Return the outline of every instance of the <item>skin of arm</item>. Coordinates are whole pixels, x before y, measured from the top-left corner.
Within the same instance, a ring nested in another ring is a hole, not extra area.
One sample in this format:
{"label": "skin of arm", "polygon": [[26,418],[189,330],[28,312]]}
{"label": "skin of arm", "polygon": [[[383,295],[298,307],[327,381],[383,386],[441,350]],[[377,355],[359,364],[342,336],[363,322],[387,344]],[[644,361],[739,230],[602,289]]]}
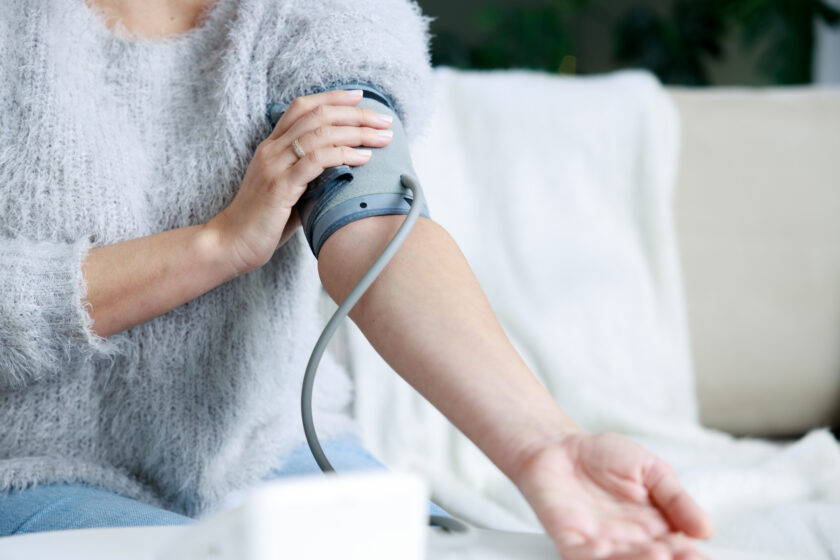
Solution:
{"label": "skin of arm", "polygon": [[[563,557],[573,560],[604,558],[602,550],[637,551],[640,558],[657,548],[661,558],[706,559],[672,530],[684,530],[692,537],[708,538],[712,531],[710,521],[682,488],[670,467],[630,440],[614,434],[588,434],[568,418],[527,367],[505,335],[466,260],[450,235],[438,224],[421,216],[398,251],[348,315],[392,368],[461,430],[523,492]],[[200,295],[241,273],[230,266],[230,255],[216,228],[201,225],[175,229],[90,250],[83,264],[96,334],[108,336],[150,319]],[[333,234],[322,246],[318,267],[321,280],[332,299],[341,302],[389,242],[405,218],[401,215],[373,216],[348,224]],[[281,244],[292,235],[299,222],[294,211],[282,235]],[[631,530],[635,544],[619,542]]]}
{"label": "skin of arm", "polygon": [[[474,442],[505,475],[516,480],[518,468],[536,447],[571,430],[581,430],[563,412],[529,369],[506,336],[467,261],[450,234],[436,222],[420,217],[404,243],[349,314],[372,345],[392,368]],[[384,215],[358,220],[339,229],[326,240],[319,255],[318,268],[322,284],[336,302],[341,303],[389,242],[406,217],[401,215]]]}
{"label": "skin of arm", "polygon": [[[562,557],[572,560],[643,558],[705,560],[679,530],[695,538],[708,538],[712,532],[711,522],[682,487],[672,467],[629,439],[612,433],[591,434],[574,424],[528,368],[504,332],[467,261],[450,234],[436,222],[420,216],[400,249],[348,314],[372,345],[393,369],[467,436],[523,493]],[[335,302],[341,303],[396,233],[406,217],[387,214],[353,222],[336,231],[322,246],[317,267],[323,285]]]}
{"label": "skin of arm", "polygon": [[[169,230],[147,236],[92,248],[81,265],[87,288],[86,299],[95,334],[105,338],[149,320],[182,305],[240,274],[228,264],[222,243],[214,229],[203,224]],[[301,223],[294,209],[277,246],[284,245]]]}
{"label": "skin of arm", "polygon": [[[349,315],[388,364],[470,438],[507,477],[515,478],[517,467],[533,447],[578,427],[565,415],[526,366],[503,331],[464,256],[448,232],[436,222],[420,217],[401,248],[351,311]],[[107,337],[154,318],[197,297],[238,275],[227,265],[223,245],[212,229],[199,224],[90,249],[82,268],[87,284],[87,300],[96,335]],[[329,237],[321,249],[318,268],[322,283],[332,298],[340,303],[377,258],[404,220],[402,214],[368,217],[345,225]],[[293,234],[299,223],[296,211],[284,230],[281,245]]]}

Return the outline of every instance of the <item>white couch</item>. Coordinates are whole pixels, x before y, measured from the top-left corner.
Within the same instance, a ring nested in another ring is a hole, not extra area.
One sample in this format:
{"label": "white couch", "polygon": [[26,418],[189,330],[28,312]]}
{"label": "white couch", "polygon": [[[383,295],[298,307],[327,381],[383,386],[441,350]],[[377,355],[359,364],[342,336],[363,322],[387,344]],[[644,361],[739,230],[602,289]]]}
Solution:
{"label": "white couch", "polygon": [[[621,430],[666,458],[717,525],[716,544],[772,556],[827,558],[840,554],[840,540],[829,524],[840,522],[840,507],[824,508],[840,501],[840,447],[825,427],[837,423],[840,403],[840,184],[835,162],[840,153],[840,92],[808,89],[748,90],[666,90],[643,71],[573,79],[529,72],[468,72],[437,68],[437,116],[411,151],[434,218],[450,231],[470,263],[511,341],[544,385],[579,424],[594,431]],[[436,502],[477,526],[539,531],[538,523],[518,492],[478,450],[383,362],[350,321],[330,350],[351,369],[356,389],[354,410],[365,445],[390,467],[420,472],[430,480]],[[786,438],[779,441],[734,438],[743,434]],[[324,294],[324,320],[336,307]]]}

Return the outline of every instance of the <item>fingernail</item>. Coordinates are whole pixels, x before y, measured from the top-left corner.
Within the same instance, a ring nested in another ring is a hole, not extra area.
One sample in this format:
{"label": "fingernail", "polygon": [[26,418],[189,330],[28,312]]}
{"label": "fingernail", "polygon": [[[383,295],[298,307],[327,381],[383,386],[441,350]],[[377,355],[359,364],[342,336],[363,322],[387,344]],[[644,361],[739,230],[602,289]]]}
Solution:
{"label": "fingernail", "polygon": [[377,129],[377,134],[381,136],[392,137],[393,135],[393,131],[389,129]]}
{"label": "fingernail", "polygon": [[363,92],[362,91],[361,89],[357,89],[355,90],[346,90],[347,94],[352,97],[357,97],[361,96]]}
{"label": "fingernail", "polygon": [[391,123],[393,119],[394,118],[390,115],[385,114],[377,113],[377,116],[380,121],[387,123]]}
{"label": "fingernail", "polygon": [[356,153],[361,157],[366,157],[364,158],[371,156],[372,152],[372,150],[368,149],[356,149]]}

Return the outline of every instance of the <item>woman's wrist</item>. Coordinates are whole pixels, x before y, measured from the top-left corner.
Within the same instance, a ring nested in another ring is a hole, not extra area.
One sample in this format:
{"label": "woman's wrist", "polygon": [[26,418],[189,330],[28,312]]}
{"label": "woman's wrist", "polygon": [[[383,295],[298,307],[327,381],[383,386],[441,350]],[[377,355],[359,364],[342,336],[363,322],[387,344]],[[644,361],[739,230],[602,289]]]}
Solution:
{"label": "woman's wrist", "polygon": [[223,217],[218,215],[198,228],[193,243],[196,254],[200,255],[200,261],[220,272],[220,284],[246,272],[236,265],[231,255],[231,248],[223,233],[223,229],[220,224]]}
{"label": "woman's wrist", "polygon": [[164,231],[147,236],[92,248],[82,262],[82,273],[87,287],[85,298],[96,334],[106,338],[162,314],[203,294],[237,275],[226,260],[223,244],[214,230],[203,225],[194,225]]}
{"label": "woman's wrist", "polygon": [[271,257],[295,232],[300,225],[300,220],[294,207],[286,213],[278,210],[275,222],[283,224],[283,229],[279,231],[273,223],[269,228],[264,222],[261,227],[251,227],[252,223],[244,220],[242,216],[227,210],[219,213],[204,224],[199,245],[206,258],[210,260],[228,275],[227,280],[262,267]]}
{"label": "woman's wrist", "polygon": [[517,449],[512,453],[510,463],[502,469],[504,473],[517,487],[521,487],[522,478],[526,476],[530,463],[547,449],[562,447],[563,443],[579,435],[589,433],[571,420],[555,403],[553,411],[540,415],[538,423],[529,431],[520,435],[517,444]]}

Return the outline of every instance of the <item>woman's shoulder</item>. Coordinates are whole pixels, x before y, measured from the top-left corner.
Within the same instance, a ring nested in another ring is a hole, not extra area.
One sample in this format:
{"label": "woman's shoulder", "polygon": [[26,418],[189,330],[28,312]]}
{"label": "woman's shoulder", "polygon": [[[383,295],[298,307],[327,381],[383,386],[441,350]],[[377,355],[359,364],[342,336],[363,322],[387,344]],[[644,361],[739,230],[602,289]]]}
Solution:
{"label": "woman's shoulder", "polygon": [[316,0],[240,0],[244,3],[253,2],[270,18],[274,18],[278,24],[291,26],[298,29],[312,25],[319,26],[325,37],[336,31],[352,25],[359,31],[365,31],[365,25],[375,26],[384,22],[388,25],[382,29],[394,29],[403,26],[414,26],[426,24],[422,10],[416,0]]}
{"label": "woman's shoulder", "polygon": [[290,0],[276,3],[278,29],[272,40],[272,59],[269,64],[269,87],[275,101],[281,104],[288,103],[295,97],[312,93],[327,85],[341,82],[364,81],[375,85],[390,95],[402,120],[409,138],[413,138],[428,118],[428,92],[432,84],[429,25],[432,19],[424,14],[415,0]]}

